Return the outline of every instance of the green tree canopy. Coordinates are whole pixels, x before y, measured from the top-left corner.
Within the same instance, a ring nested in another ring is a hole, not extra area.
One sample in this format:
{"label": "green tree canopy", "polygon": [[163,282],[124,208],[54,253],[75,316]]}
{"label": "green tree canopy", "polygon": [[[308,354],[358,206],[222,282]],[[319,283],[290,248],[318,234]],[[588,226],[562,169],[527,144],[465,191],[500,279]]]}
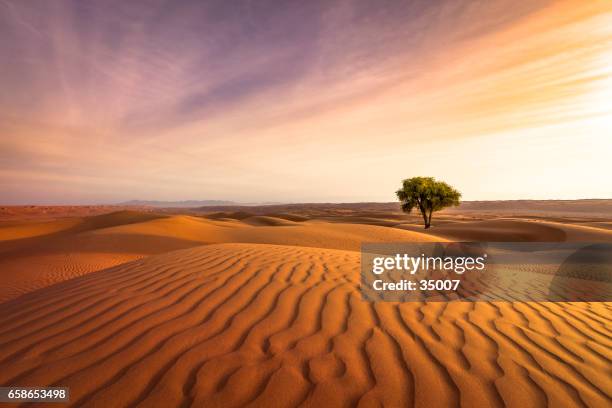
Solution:
{"label": "green tree canopy", "polygon": [[396,194],[400,202],[404,212],[409,213],[415,208],[419,210],[423,217],[426,229],[431,226],[431,219],[433,211],[438,211],[446,207],[459,205],[461,196],[459,192],[448,184],[444,182],[435,180],[433,177],[415,177],[403,180],[401,189],[397,190]]}

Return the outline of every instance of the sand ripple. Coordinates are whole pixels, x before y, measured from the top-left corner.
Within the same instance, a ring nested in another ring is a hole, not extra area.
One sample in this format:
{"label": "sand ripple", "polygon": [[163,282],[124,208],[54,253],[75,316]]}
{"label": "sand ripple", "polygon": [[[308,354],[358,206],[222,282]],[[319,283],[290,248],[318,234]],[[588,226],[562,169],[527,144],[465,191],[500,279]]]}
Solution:
{"label": "sand ripple", "polygon": [[609,303],[364,303],[359,296],[359,254],[353,251],[260,244],[220,244],[182,250],[139,260],[44,288],[0,305],[0,383],[4,385],[59,385],[71,387],[72,406],[298,406],[417,406],[422,407],[555,406],[611,406],[612,335]]}

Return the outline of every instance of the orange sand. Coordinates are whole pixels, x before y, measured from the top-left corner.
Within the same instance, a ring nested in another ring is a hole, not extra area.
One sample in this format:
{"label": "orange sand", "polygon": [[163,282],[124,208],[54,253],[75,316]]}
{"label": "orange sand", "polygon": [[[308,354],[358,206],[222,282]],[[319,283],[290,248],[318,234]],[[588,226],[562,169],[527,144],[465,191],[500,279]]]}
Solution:
{"label": "orange sand", "polygon": [[243,219],[123,212],[98,216],[0,225],[0,385],[69,385],[72,406],[263,406],[325,406],[518,407],[611,406],[612,336],[611,303],[367,303],[359,295],[359,248],[362,241],[437,241],[449,239],[612,241],[612,231],[603,224],[513,219],[445,220],[426,233],[407,220],[346,218],[330,220],[268,216],[248,216]]}

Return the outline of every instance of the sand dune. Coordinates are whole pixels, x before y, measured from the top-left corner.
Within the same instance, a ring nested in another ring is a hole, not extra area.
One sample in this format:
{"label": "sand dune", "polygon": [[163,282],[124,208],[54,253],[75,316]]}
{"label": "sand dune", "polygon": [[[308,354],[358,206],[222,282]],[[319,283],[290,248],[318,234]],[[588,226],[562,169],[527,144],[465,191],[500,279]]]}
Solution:
{"label": "sand dune", "polygon": [[56,234],[73,228],[80,224],[82,220],[75,218],[64,219],[64,220],[40,222],[12,222],[0,228],[0,241],[19,240],[43,236],[52,234]]}
{"label": "sand dune", "polygon": [[421,233],[377,226],[320,222],[316,221],[296,222],[281,218],[266,216],[252,216],[241,219],[211,219],[189,216],[170,216],[130,211],[122,211],[109,214],[90,217],[0,227],[0,302],[51,284],[146,256],[206,244],[238,242],[247,243],[271,243],[323,248],[344,249],[357,251],[363,241],[433,241],[438,239]]}
{"label": "sand dune", "polygon": [[32,221],[53,220],[69,217],[85,217],[108,214],[113,212],[126,211],[151,212],[153,209],[149,207],[132,205],[57,205],[49,206],[29,205],[23,206],[0,206],[0,221],[12,221],[16,220],[23,221],[28,220]]}
{"label": "sand dune", "polygon": [[452,406],[609,406],[612,387],[610,381],[612,337],[609,303],[492,303],[369,303],[361,301],[357,288],[359,280],[359,254],[355,251],[254,244],[224,244],[195,247],[139,260],[41,289],[0,305],[0,383],[16,385],[59,384],[71,387],[72,406],[245,406],[381,406],[447,407]]}
{"label": "sand dune", "polygon": [[431,229],[424,231],[420,225],[404,220],[393,215],[376,217],[359,211],[341,216],[314,218],[292,214],[253,215],[249,213],[220,213],[206,216],[172,215],[126,210],[108,214],[46,221],[6,222],[0,225],[0,302],[51,284],[147,256],[206,244],[229,243],[250,243],[273,244],[358,251],[362,242],[400,242],[456,240],[465,241],[571,241],[612,242],[612,231],[600,222],[585,224],[540,220],[500,219],[468,220],[442,217]]}
{"label": "sand dune", "polygon": [[[569,224],[565,223],[535,220],[497,219],[495,220],[461,221],[443,222],[431,228],[430,233],[450,240],[467,241],[514,242],[560,242],[567,241],[576,242],[580,241],[595,242],[612,242],[612,230],[601,227]],[[395,227],[418,231],[420,226],[412,224],[400,224]]]}
{"label": "sand dune", "polygon": [[[175,216],[138,223],[123,225],[91,231],[87,236],[95,236],[100,242],[113,241],[123,236],[129,242],[134,242],[133,236],[144,236],[180,240],[187,242],[206,243],[266,243],[349,250],[358,251],[362,242],[404,241],[408,242],[421,241],[439,241],[438,237],[414,231],[407,231],[376,226],[345,223],[330,223],[318,221],[295,222],[273,217],[250,217],[240,220],[213,220],[189,216]],[[127,243],[122,248],[129,248],[131,244]]]}
{"label": "sand dune", "polygon": [[288,226],[295,225],[297,222],[286,219],[278,217],[268,216],[253,216],[241,220],[245,223],[256,226]]}
{"label": "sand dune", "polygon": [[609,303],[371,303],[362,301],[358,291],[361,242],[469,240],[502,241],[612,241],[612,233],[605,221],[589,222],[538,219],[441,217],[427,232],[412,218],[360,212],[318,217],[284,214],[221,213],[210,216],[171,215],[134,211],[122,211],[109,214],[47,221],[3,222],[0,226],[0,384],[71,386],[71,406],[259,406],[263,407],[310,406],[522,407],[609,406],[612,401],[612,322]]}

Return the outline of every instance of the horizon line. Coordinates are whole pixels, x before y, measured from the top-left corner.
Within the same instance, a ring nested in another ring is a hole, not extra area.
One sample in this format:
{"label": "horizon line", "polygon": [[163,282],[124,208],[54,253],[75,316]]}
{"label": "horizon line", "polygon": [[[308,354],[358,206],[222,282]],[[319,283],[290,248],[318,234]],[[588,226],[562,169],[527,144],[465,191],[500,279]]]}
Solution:
{"label": "horizon line", "polygon": [[[178,200],[174,201],[158,200],[128,200],[124,202],[106,203],[58,203],[48,204],[34,203],[4,204],[0,203],[0,207],[52,207],[75,206],[86,206],[93,207],[97,206],[116,207],[131,207],[148,206],[145,204],[128,204],[132,201],[152,202],[172,204],[190,202],[221,201],[226,203],[224,204],[201,205],[188,208],[206,207],[259,206],[301,205],[319,205],[366,204],[399,204],[399,201],[313,201],[291,202],[242,202],[227,200]],[[606,198],[574,198],[570,199],[562,198],[548,198],[544,199],[530,198],[502,199],[480,199],[462,200],[460,204],[478,202],[509,202],[530,201],[551,202],[574,201],[611,201],[612,197]]]}

